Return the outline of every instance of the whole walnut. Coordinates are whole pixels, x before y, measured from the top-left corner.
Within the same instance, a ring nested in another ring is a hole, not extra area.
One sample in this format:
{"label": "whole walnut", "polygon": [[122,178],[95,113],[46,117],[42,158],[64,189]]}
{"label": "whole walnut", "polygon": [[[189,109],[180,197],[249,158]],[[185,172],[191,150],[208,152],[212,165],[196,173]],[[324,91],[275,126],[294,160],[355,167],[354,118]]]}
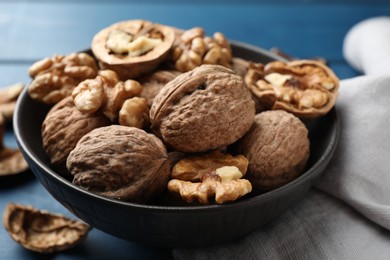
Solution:
{"label": "whole walnut", "polygon": [[70,153],[67,162],[67,168],[74,176],[73,183],[87,190],[103,196],[128,201],[139,203],[146,203],[166,189],[169,178],[170,170],[170,164],[165,146],[157,137],[142,130],[134,127],[129,127],[117,125],[112,125],[96,129],[81,138],[74,150]]}
{"label": "whole walnut", "polygon": [[44,151],[49,155],[51,164],[58,167],[65,166],[65,164],[68,154],[73,150],[80,138],[92,130],[96,128],[109,125],[111,123],[109,119],[100,113],[87,114],[79,112],[76,108],[71,97],[67,97],[51,108],[43,122],[41,130]]}
{"label": "whole walnut", "polygon": [[248,171],[246,176],[255,188],[265,190],[274,189],[291,181],[300,175],[303,171],[309,157],[310,147],[310,142],[308,136],[308,130],[301,120],[292,114],[281,110],[273,110],[260,113],[255,116],[254,124],[245,136],[238,142],[238,152],[243,155],[249,160]]}
{"label": "whole walnut", "polygon": [[150,110],[151,128],[165,143],[178,151],[187,152],[200,152],[218,148],[233,143],[243,136],[251,127],[255,113],[255,106],[250,94],[244,83],[242,78],[236,74],[231,70],[219,65],[202,65],[189,72],[181,74],[167,84],[159,93],[156,97]]}

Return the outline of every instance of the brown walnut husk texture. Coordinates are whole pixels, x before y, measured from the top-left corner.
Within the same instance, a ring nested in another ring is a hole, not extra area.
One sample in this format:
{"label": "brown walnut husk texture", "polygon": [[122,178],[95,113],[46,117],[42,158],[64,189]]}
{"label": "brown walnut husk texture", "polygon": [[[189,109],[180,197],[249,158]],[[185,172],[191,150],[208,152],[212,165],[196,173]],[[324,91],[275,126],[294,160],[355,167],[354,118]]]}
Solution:
{"label": "brown walnut husk texture", "polygon": [[69,155],[67,162],[67,168],[74,177],[73,182],[74,184],[94,193],[108,197],[132,202],[143,203],[148,202],[156,195],[165,190],[169,179],[170,169],[170,165],[166,149],[162,142],[155,136],[135,127],[129,127],[117,125],[106,126],[92,131],[80,139],[76,147]]}
{"label": "brown walnut husk texture", "polygon": [[202,65],[189,72],[181,74],[171,81],[159,92],[154,101],[150,112],[152,129],[164,142],[178,151],[187,152],[200,152],[218,148],[233,143],[243,136],[248,130],[252,124],[255,113],[255,109],[254,102],[251,98],[250,93],[246,87],[243,79],[231,70],[219,65]]}
{"label": "brown walnut husk texture", "polygon": [[48,113],[42,125],[42,139],[45,152],[49,155],[51,163],[56,165],[65,163],[68,155],[75,147],[80,138],[92,130],[99,127],[110,125],[110,120],[101,113],[88,114],[79,112],[76,108],[71,97],[67,97],[55,105]]}
{"label": "brown walnut husk texture", "polygon": [[27,249],[41,253],[51,253],[68,249],[78,244],[85,239],[91,227],[81,222],[74,220],[72,220],[62,215],[50,213],[46,211],[40,211],[30,206],[26,206],[10,203],[7,206],[3,215],[3,225],[13,239]]}
{"label": "brown walnut husk texture", "polygon": [[281,110],[274,110],[260,113],[255,116],[254,124],[246,135],[239,141],[238,148],[238,152],[243,155],[249,160],[248,171],[246,176],[255,188],[267,190],[275,188],[285,184],[291,181],[300,175],[303,171],[309,157],[310,147],[310,142],[308,138],[308,130],[301,120],[292,114]]}

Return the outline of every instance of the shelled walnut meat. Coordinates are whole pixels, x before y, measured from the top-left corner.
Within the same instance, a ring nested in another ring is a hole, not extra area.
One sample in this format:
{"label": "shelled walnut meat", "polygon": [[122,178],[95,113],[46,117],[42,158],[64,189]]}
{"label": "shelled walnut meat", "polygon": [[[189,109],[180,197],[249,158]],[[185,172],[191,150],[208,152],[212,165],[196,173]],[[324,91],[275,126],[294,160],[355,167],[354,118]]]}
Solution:
{"label": "shelled walnut meat", "polygon": [[142,203],[146,203],[166,189],[167,183],[169,179],[170,169],[170,165],[166,149],[162,142],[155,136],[135,127],[130,127],[115,125],[105,127],[97,128],[81,138],[74,150],[69,155],[67,161],[67,167],[70,173],[74,176],[73,183],[87,190],[103,196],[128,201]]}
{"label": "shelled walnut meat", "polygon": [[301,120],[292,114],[282,110],[269,110],[256,115],[253,125],[246,135],[238,142],[238,152],[246,157],[249,161],[247,177],[254,187],[258,189],[267,190],[274,189],[291,181],[300,175],[304,169],[310,154],[310,142],[308,136],[308,130]]}
{"label": "shelled walnut meat", "polygon": [[109,125],[112,122],[100,112],[90,114],[82,113],[76,109],[76,108],[71,97],[67,97],[51,108],[43,122],[41,130],[43,146],[44,149],[50,158],[51,164],[58,165],[65,164],[67,158],[69,154],[75,147],[80,138],[92,130],[96,128]]}
{"label": "shelled walnut meat", "polygon": [[159,92],[154,101],[150,111],[151,127],[152,131],[164,141],[168,145],[176,150],[184,152],[199,152],[214,149],[234,143],[246,133],[252,124],[255,113],[254,103],[241,77],[237,75],[229,69],[218,65],[202,65],[189,72],[181,74],[171,81]]}
{"label": "shelled walnut meat", "polygon": [[175,39],[175,34],[172,28],[159,24],[144,20],[130,20],[120,22],[112,25],[102,30],[95,35],[92,41],[91,47],[94,54],[98,60],[101,68],[114,70],[122,80],[136,78],[155,69],[168,55]]}
{"label": "shelled walnut meat", "polygon": [[175,45],[172,52],[172,59],[175,64],[175,67],[178,71],[185,72],[189,71],[203,64],[215,64],[230,68],[232,64],[232,51],[229,42],[221,32],[215,32],[212,38],[205,35],[204,29],[197,27],[183,32],[180,36],[180,38],[175,41]]}
{"label": "shelled walnut meat", "polygon": [[33,79],[28,88],[30,97],[41,102],[48,104],[54,104],[66,97],[71,95],[74,88],[83,80],[96,77],[98,70],[95,60],[89,55],[85,53],[73,53],[69,55],[55,55],[51,58],[45,58],[33,64],[29,69],[29,74]]}
{"label": "shelled walnut meat", "polygon": [[245,81],[248,87],[261,104],[271,109],[282,109],[292,113],[299,117],[305,117],[312,118],[324,115],[330,111],[335,104],[338,93],[339,83],[338,79],[331,69],[321,62],[305,60],[297,60],[286,63],[279,61],[270,62],[264,66],[263,64],[250,64],[248,71],[245,77]]}
{"label": "shelled walnut meat", "polygon": [[65,250],[75,246],[85,239],[91,227],[86,224],[76,220],[72,220],[62,215],[49,213],[48,211],[38,210],[30,206],[27,206],[11,203],[6,207],[3,217],[3,225],[13,239],[27,249],[41,253],[51,253]]}
{"label": "shelled walnut meat", "polygon": [[100,70],[98,76],[93,79],[89,79],[82,82],[73,90],[72,95],[76,108],[83,113],[94,113],[99,110],[113,122],[118,118],[120,110],[126,100],[138,96],[142,92],[142,87],[137,81],[133,80],[120,81],[116,73],[111,70]]}

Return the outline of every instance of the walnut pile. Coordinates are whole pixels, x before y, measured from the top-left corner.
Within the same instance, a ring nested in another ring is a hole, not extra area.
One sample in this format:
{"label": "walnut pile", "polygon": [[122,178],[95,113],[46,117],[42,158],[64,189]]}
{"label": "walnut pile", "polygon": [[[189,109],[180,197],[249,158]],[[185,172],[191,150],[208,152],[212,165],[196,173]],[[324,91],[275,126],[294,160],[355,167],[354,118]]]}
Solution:
{"label": "walnut pile", "polygon": [[92,40],[91,47],[94,57],[82,53],[47,58],[33,65],[29,71],[34,80],[29,87],[29,95],[39,101],[54,105],[47,115],[42,127],[43,146],[50,159],[52,167],[74,184],[88,191],[105,197],[138,203],[173,205],[160,197],[179,199],[188,205],[221,204],[228,203],[283,186],[304,173],[310,154],[310,141],[308,137],[308,130],[302,120],[324,116],[334,107],[339,87],[339,80],[326,65],[318,61],[296,60],[287,63],[280,61],[257,63],[236,56],[229,42],[222,33],[216,33],[210,38],[200,26],[185,30],[143,20],[130,20],[116,23],[98,32]]}
{"label": "walnut pile", "polygon": [[91,227],[84,223],[74,220],[72,220],[62,215],[49,213],[48,211],[38,210],[30,206],[27,206],[11,203],[6,207],[3,217],[3,225],[13,239],[27,249],[41,253],[51,253],[66,250],[82,242],[86,237],[91,228]]}
{"label": "walnut pile", "polygon": [[54,104],[66,97],[71,95],[74,88],[82,81],[86,79],[93,78],[97,75],[98,68],[93,57],[85,53],[74,53],[65,56],[63,55],[55,55],[51,58],[45,58],[33,64],[29,69],[29,74],[33,79],[28,89],[29,91],[30,97],[39,101],[49,104]]}

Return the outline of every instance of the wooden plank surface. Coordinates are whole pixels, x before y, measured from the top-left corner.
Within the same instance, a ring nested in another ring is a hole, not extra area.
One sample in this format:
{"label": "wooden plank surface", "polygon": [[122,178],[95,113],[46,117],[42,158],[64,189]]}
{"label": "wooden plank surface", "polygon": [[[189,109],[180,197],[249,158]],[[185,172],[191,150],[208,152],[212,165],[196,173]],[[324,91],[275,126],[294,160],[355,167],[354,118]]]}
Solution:
{"label": "wooden plank surface", "polygon": [[[357,22],[370,17],[390,14],[390,4],[385,1],[375,1],[368,4],[363,1],[353,1],[352,5],[345,1],[307,1],[303,0],[293,3],[281,0],[270,3],[266,1],[210,1],[202,0],[195,3],[191,1],[168,1],[163,3],[159,1],[146,1],[141,4],[134,1],[94,1],[88,0],[72,1],[0,1],[0,87],[17,82],[29,83],[27,69],[36,60],[56,54],[64,54],[89,48],[92,37],[101,29],[117,21],[132,19],[145,19],[186,29],[196,26],[204,27],[208,35],[220,30],[230,39],[246,42],[267,49],[277,47],[294,56],[304,58],[323,57],[329,61],[330,65],[341,79],[353,77],[358,75],[344,60],[342,54],[342,45],[345,34]],[[115,238],[94,228],[83,245],[67,252],[46,257],[60,259],[92,258],[163,259],[171,259],[170,249],[158,250]],[[10,201],[32,205],[73,217],[67,210],[52,198],[31,174],[17,179],[0,179],[0,209],[4,209],[5,205]],[[10,238],[4,229],[0,229],[0,259],[34,259],[43,257],[23,249]],[[7,145],[16,147],[12,129],[8,129],[5,140]]]}

